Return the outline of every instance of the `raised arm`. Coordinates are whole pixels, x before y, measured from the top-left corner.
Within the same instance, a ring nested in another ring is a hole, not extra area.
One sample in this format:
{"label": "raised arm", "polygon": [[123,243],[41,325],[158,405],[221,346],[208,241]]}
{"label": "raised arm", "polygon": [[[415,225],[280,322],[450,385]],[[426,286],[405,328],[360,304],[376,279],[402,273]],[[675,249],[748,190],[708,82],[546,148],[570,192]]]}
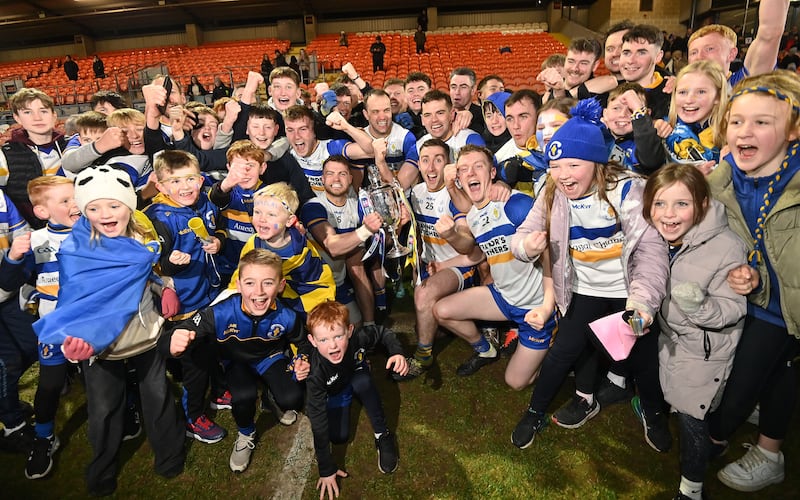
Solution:
{"label": "raised arm", "polygon": [[789,0],[762,0],[759,5],[759,13],[758,30],[755,38],[749,47],[744,62],[744,66],[751,76],[771,72],[775,66],[779,50],[780,42],[786,21],[789,7]]}

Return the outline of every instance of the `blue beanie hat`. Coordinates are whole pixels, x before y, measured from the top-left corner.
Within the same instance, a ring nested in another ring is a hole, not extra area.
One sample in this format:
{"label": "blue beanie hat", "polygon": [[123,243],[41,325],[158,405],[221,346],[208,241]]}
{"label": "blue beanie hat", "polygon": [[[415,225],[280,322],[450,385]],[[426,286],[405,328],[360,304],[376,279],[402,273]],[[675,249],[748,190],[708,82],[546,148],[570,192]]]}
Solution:
{"label": "blue beanie hat", "polygon": [[488,96],[484,102],[484,107],[487,102],[491,102],[505,118],[505,103],[509,98],[511,94],[507,92],[503,91],[499,91]]}
{"label": "blue beanie hat", "polygon": [[561,126],[552,137],[547,148],[547,157],[548,161],[564,158],[573,158],[606,164],[609,158],[609,151],[604,138],[600,118],[603,109],[595,98],[580,100],[570,111],[572,117]]}

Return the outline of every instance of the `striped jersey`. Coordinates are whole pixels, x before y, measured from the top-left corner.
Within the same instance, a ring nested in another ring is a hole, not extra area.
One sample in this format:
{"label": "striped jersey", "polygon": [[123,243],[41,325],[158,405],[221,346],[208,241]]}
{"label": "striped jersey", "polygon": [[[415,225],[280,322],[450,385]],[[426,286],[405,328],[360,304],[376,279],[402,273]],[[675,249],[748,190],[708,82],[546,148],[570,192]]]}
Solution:
{"label": "striped jersey", "polygon": [[[386,161],[390,169],[396,173],[406,161],[418,168],[418,163],[419,157],[414,134],[396,123],[392,123],[389,134],[386,138],[387,142]],[[363,130],[373,139],[378,139],[370,133],[370,127],[365,127]]]}
{"label": "striped jersey", "polygon": [[319,140],[316,148],[309,156],[305,157],[300,156],[291,148],[291,154],[297,161],[307,178],[311,188],[317,197],[324,197],[325,193],[322,178],[323,163],[330,156],[339,154],[347,157],[346,152],[347,147],[352,141],[342,139],[336,140],[329,139],[325,140]]}
{"label": "striped jersey", "polygon": [[50,313],[56,306],[59,288],[59,265],[57,259],[57,253],[62,243],[71,234],[71,227],[61,226],[56,226],[49,224],[45,228],[34,231],[31,235],[31,255],[35,265],[36,280],[35,285],[39,300],[38,312],[40,317]]}

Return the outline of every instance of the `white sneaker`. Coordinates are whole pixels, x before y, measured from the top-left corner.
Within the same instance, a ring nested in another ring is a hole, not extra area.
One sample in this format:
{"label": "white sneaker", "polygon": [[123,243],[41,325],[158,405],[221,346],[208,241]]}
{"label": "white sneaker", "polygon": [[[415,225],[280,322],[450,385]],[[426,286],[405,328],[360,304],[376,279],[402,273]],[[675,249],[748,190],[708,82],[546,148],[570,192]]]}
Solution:
{"label": "white sneaker", "polygon": [[232,451],[229,462],[229,465],[232,471],[237,472],[242,472],[248,467],[252,453],[255,447],[255,432],[249,435],[246,435],[239,432]]}
{"label": "white sneaker", "polygon": [[749,449],[743,457],[720,470],[717,475],[720,482],[733,489],[745,492],[755,492],[769,485],[780,483],[784,480],[784,454],[779,452],[778,462],[771,460],[762,453],[756,445],[747,444],[743,445]]}
{"label": "white sneaker", "polygon": [[282,425],[289,426],[295,423],[298,417],[298,412],[294,410],[288,410],[279,415],[279,421]]}

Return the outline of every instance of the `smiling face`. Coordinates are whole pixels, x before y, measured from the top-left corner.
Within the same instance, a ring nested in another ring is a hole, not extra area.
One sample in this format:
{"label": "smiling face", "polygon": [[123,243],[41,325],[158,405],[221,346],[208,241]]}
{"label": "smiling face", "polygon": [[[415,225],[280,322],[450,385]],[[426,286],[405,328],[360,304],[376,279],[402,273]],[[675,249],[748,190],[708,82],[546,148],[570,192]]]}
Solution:
{"label": "smiling face", "polygon": [[255,316],[264,316],[274,304],[277,297],[283,290],[285,286],[285,281],[281,275],[281,271],[274,266],[251,263],[244,265],[240,268],[236,286],[241,295],[242,305],[246,313]]}
{"label": "smiling face", "polygon": [[278,127],[272,119],[253,116],[248,119],[247,126],[247,134],[249,139],[258,147],[262,149],[266,149],[270,147],[274,140],[278,132]]}
{"label": "smiling face", "polygon": [[24,108],[13,114],[14,120],[23,127],[32,141],[36,144],[46,144],[52,141],[52,134],[57,118],[53,110],[45,106],[39,98],[31,100]]}
{"label": "smiling face", "polygon": [[337,198],[346,196],[352,183],[352,177],[349,166],[337,161],[328,161],[323,168],[322,179],[324,189],[329,194]]}
{"label": "smiling face", "polygon": [[391,111],[394,116],[405,111],[406,109],[406,94],[403,85],[399,84],[393,84],[385,87],[384,89],[389,96],[390,100]]}
{"label": "smiling face", "polygon": [[537,111],[533,102],[529,99],[522,99],[512,104],[506,104],[506,114],[505,118],[508,129],[515,143],[518,148],[525,148],[529,138],[535,135],[537,126]]}
{"label": "smiling face", "polygon": [[451,79],[449,89],[453,107],[457,110],[463,110],[469,108],[475,93],[474,84],[467,75],[454,75]]}
{"label": "smiling face", "polygon": [[652,81],[655,65],[661,60],[663,53],[660,48],[655,46],[644,39],[623,42],[622,53],[620,59],[620,72],[622,76],[627,82],[638,83],[646,87],[650,85]]}
{"label": "smiling face", "polygon": [[198,200],[203,182],[203,179],[199,172],[196,168],[187,165],[182,167],[172,169],[172,172],[167,174],[168,176],[159,180],[156,184],[157,189],[163,194],[167,196],[174,202],[180,206],[187,207],[194,205]]}
{"label": "smiling face", "polygon": [[683,182],[677,182],[658,190],[654,196],[650,211],[651,222],[665,240],[674,246],[680,244],[685,234],[693,227],[695,218],[695,205],[692,194]]}
{"label": "smiling face", "polygon": [[373,137],[386,137],[390,132],[392,125],[392,108],[390,98],[382,95],[375,95],[370,97],[365,103],[364,116],[368,119],[370,131]]}
{"label": "smiling face", "polygon": [[80,212],[74,198],[74,186],[71,184],[59,184],[49,188],[45,194],[45,198],[42,204],[38,204],[34,206],[34,213],[39,219],[46,220],[54,224],[68,227],[72,227],[76,221],[80,218]]}
{"label": "smiling face", "polygon": [[300,89],[291,77],[275,77],[269,85],[270,90],[270,94],[273,100],[273,105],[278,112],[283,113],[291,106],[295,104],[300,97]]}
{"label": "smiling face", "polygon": [[237,185],[242,188],[248,190],[254,189],[258,183],[260,176],[263,174],[267,167],[266,163],[259,164],[256,160],[249,158],[245,158],[236,155],[227,166],[228,170],[232,171],[236,170],[240,177],[240,181]]}
{"label": "smiling face", "polygon": [[704,36],[695,39],[688,45],[688,62],[691,63],[701,60],[710,60],[716,62],[726,75],[730,70],[730,65],[738,53],[738,49],[726,38],[722,34],[712,32]]}
{"label": "smiling face", "polygon": [[507,129],[506,120],[502,113],[500,113],[494,105],[487,101],[484,105],[484,122],[489,133],[496,137],[502,135]]}
{"label": "smiling face", "polygon": [[194,142],[201,150],[209,150],[213,149],[217,134],[219,124],[215,117],[206,113],[198,114],[198,118],[200,127],[192,130],[191,135]]}
{"label": "smiling face", "polygon": [[285,122],[286,135],[293,150],[301,157],[308,157],[315,149],[317,145],[317,141],[311,121],[306,116],[302,118]]}
{"label": "smiling face", "polygon": [[345,120],[349,120],[352,110],[352,99],[350,95],[337,95],[337,104],[336,108]]}
{"label": "smiling face", "polygon": [[138,124],[134,122],[129,122],[126,124],[121,124],[119,128],[124,132],[125,136],[123,147],[128,150],[132,154],[145,154],[144,133],[144,124]]}
{"label": "smiling face", "polygon": [[674,92],[677,115],[682,121],[688,124],[700,123],[708,119],[714,110],[715,105],[719,104],[719,93],[712,80],[701,72],[685,73],[677,83]]}
{"label": "smiling face", "polygon": [[421,113],[422,105],[422,99],[426,93],[430,90],[430,86],[426,82],[419,80],[421,81],[412,81],[407,83],[405,87],[406,95],[407,108],[417,114]]}
{"label": "smiling face", "polygon": [[445,150],[440,146],[428,146],[422,148],[419,154],[419,169],[422,175],[428,191],[432,192],[437,191],[443,187],[445,182],[443,171],[449,161],[449,157]]}
{"label": "smiling face", "polygon": [[296,216],[290,213],[282,203],[278,199],[268,196],[262,196],[254,198],[252,223],[259,238],[274,246],[282,246],[286,241],[288,234],[286,231],[296,220]]}
{"label": "smiling face", "polygon": [[607,36],[605,44],[604,63],[606,67],[612,75],[617,76],[620,72],[619,64],[622,50],[622,39],[626,32],[627,31],[618,31]]}
{"label": "smiling face", "polygon": [[543,150],[546,150],[546,146],[554,134],[554,133],[570,118],[556,109],[549,109],[540,113],[537,122],[537,139],[542,147]]}
{"label": "smiling face", "polygon": [[311,343],[325,359],[334,364],[341,363],[347,350],[348,344],[354,328],[352,325],[337,324],[332,325],[320,324],[316,325],[308,336],[308,338]]}
{"label": "smiling face", "polygon": [[578,199],[587,195],[592,191],[595,174],[595,163],[590,161],[573,158],[560,158],[559,160],[550,160],[548,173],[555,183],[557,188],[563,192],[566,197],[572,200]]}
{"label": "smiling face", "polygon": [[618,96],[617,98],[608,100],[607,106],[603,111],[603,122],[615,137],[621,137],[633,132],[631,114],[627,106],[622,104]]}
{"label": "smiling face", "polygon": [[421,117],[422,123],[426,130],[434,138],[445,140],[449,139],[451,135],[452,123],[455,115],[455,111],[448,107],[447,103],[444,99],[430,101],[423,104]]}
{"label": "smiling face", "polygon": [[752,93],[739,96],[732,102],[728,118],[726,138],[738,168],[751,177],[762,177],[774,174],[778,169],[786,154],[789,142],[798,139],[798,130],[788,130],[791,113],[791,107],[789,103],[764,94]]}
{"label": "smiling face", "polygon": [[483,153],[476,151],[470,151],[459,156],[457,163],[457,177],[473,204],[477,206],[482,206],[489,201],[488,191],[491,186],[495,171],[492,161]]}
{"label": "smiling face", "polygon": [[599,62],[593,53],[585,52],[578,52],[568,51],[564,65],[564,70],[565,84],[567,88],[573,88],[585,82],[591,78],[593,72],[597,69]]}
{"label": "smiling face", "polygon": [[125,236],[127,232],[127,227],[132,215],[131,209],[121,202],[113,199],[99,199],[88,203],[84,214],[94,229],[104,236],[111,238],[121,236]]}

